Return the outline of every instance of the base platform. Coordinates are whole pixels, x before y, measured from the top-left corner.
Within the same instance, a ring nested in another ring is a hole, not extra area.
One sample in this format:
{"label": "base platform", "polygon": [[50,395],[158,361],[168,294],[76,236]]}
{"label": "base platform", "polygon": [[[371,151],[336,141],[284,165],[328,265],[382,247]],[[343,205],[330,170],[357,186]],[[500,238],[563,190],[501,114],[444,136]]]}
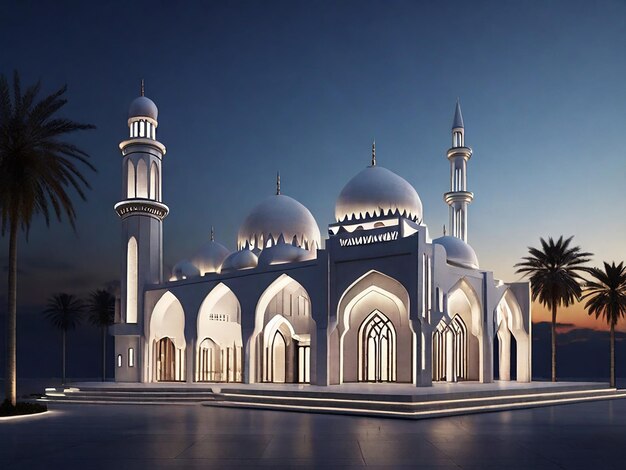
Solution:
{"label": "base platform", "polygon": [[47,388],[45,397],[40,401],[56,403],[113,404],[179,404],[221,407],[321,413],[415,419],[568,404],[599,400],[626,398],[626,390],[618,390],[603,383],[583,382],[537,382],[525,383],[496,381],[488,384],[473,382],[435,384],[431,387],[418,387],[408,384],[347,384],[327,386],[292,384],[192,384],[185,383],[125,384],[82,383],[63,388]]}

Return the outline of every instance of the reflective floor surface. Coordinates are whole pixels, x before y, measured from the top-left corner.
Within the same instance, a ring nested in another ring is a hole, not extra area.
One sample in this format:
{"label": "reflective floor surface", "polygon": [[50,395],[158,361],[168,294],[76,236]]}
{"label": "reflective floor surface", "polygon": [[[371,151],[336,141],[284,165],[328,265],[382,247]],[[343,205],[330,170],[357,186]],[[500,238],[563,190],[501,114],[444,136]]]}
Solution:
{"label": "reflective floor surface", "polygon": [[200,406],[54,405],[47,415],[0,422],[0,469],[124,469],[338,468],[511,469],[626,469],[626,399],[581,404],[416,421],[268,411],[210,408]]}

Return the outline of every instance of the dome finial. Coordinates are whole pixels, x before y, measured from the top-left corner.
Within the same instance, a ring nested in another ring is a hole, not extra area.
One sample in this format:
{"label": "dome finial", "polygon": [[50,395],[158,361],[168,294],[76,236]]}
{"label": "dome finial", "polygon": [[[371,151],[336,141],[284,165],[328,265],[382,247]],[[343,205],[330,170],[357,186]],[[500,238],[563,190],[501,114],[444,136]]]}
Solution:
{"label": "dome finial", "polygon": [[211,226],[210,240],[213,241],[215,241],[215,237],[214,226]]}
{"label": "dome finial", "polygon": [[276,195],[280,195],[281,193],[281,187],[280,172],[277,172],[276,183]]}
{"label": "dome finial", "polygon": [[140,91],[140,95],[143,96],[145,96],[145,88],[144,79],[141,79]]}
{"label": "dome finial", "polygon": [[372,166],[376,166],[376,153],[375,140],[373,140],[372,146],[371,165]]}
{"label": "dome finial", "polygon": [[446,236],[446,226],[444,223],[443,228],[443,236]]}

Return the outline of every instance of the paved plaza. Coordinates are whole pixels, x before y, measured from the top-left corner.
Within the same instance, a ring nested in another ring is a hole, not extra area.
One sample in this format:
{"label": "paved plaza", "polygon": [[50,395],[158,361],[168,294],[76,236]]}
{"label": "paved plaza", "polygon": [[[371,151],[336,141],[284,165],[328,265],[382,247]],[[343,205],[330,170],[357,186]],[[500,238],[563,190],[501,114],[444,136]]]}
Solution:
{"label": "paved plaza", "polygon": [[416,421],[268,411],[209,408],[200,406],[150,405],[53,405],[47,415],[0,422],[0,469],[113,469],[300,468],[350,468],[503,469],[626,469],[626,400],[610,400],[591,403]]}

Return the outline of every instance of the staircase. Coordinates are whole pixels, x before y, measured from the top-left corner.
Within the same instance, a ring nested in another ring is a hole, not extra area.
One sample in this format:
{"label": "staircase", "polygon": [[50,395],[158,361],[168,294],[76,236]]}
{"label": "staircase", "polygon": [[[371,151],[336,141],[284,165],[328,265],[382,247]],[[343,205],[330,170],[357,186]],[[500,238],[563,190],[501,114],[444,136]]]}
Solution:
{"label": "staircase", "polygon": [[419,419],[496,411],[510,410],[622,398],[626,398],[626,391],[607,388],[605,384],[586,384],[542,387],[519,390],[480,391],[465,393],[450,393],[427,395],[368,395],[333,393],[316,393],[296,391],[258,390],[244,390],[230,389],[214,394],[213,400],[201,403],[205,406],[291,411],[398,418]]}
{"label": "staircase", "polygon": [[600,383],[571,383],[534,383],[530,386],[521,388],[491,387],[465,387],[461,384],[454,388],[445,389],[432,389],[398,388],[378,389],[374,387],[362,391],[355,387],[336,386],[324,387],[288,385],[275,386],[232,384],[198,385],[168,384],[117,385],[79,384],[75,387],[63,387],[47,388],[44,397],[40,401],[50,403],[160,405],[201,405],[209,407],[218,407],[324,413],[378,417],[418,419],[578,403],[601,400],[626,398],[626,390],[617,390]]}
{"label": "staircase", "polygon": [[38,401],[52,403],[112,404],[132,404],[136,405],[149,404],[196,405],[213,398],[213,390],[209,387],[198,388],[168,387],[126,387],[104,386],[81,386],[79,387],[64,387],[46,388],[44,397]]}

